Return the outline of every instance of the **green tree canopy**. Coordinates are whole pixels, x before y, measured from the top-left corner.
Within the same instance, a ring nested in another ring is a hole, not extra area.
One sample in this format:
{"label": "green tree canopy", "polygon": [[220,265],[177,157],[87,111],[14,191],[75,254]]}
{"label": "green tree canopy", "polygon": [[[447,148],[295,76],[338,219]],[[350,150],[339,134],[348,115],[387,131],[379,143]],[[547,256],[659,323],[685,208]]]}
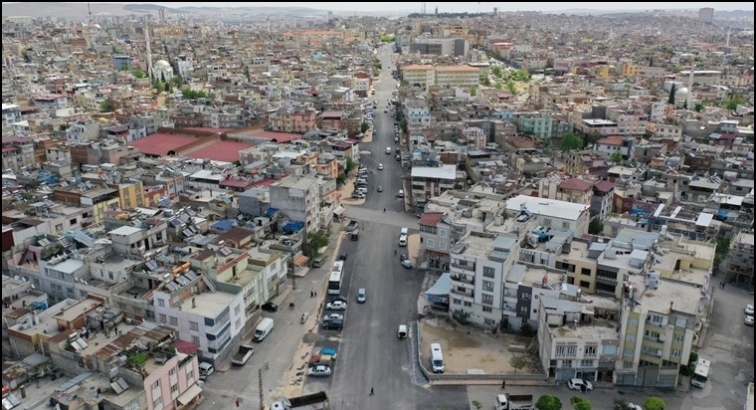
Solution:
{"label": "green tree canopy", "polygon": [[498,78],[502,78],[503,76],[503,72],[500,66],[494,66],[491,70],[492,74],[496,77]]}
{"label": "green tree canopy", "polygon": [[584,143],[582,138],[573,133],[569,133],[564,135],[561,142],[561,149],[566,152],[569,152],[575,150],[580,150],[584,148]]}
{"label": "green tree canopy", "polygon": [[539,397],[535,405],[536,409],[541,410],[562,410],[562,405],[561,400],[557,397],[553,395],[546,394]]}
{"label": "green tree canopy", "polygon": [[100,111],[103,112],[112,112],[114,109],[113,105],[110,101],[106,100],[100,103]]}
{"label": "green tree canopy", "polygon": [[198,91],[193,90],[187,87],[186,87],[181,90],[181,91],[184,98],[188,99],[192,99],[207,98],[207,94],[203,91],[200,90]]}
{"label": "green tree canopy", "polygon": [[361,132],[363,133],[367,132],[370,128],[370,126],[367,122],[363,122],[361,125]]}
{"label": "green tree canopy", "polygon": [[622,162],[623,161],[623,157],[621,153],[617,151],[614,151],[610,156],[610,161],[615,164],[618,164]]}
{"label": "green tree canopy", "polygon": [[478,87],[474,86],[470,88],[470,95],[471,97],[475,97],[477,95],[478,91]]}
{"label": "green tree canopy", "polygon": [[571,404],[575,410],[592,410],[592,405],[589,400],[585,398],[580,396],[573,396],[569,399]]}
{"label": "green tree canopy", "polygon": [[655,396],[651,396],[645,401],[643,405],[644,410],[666,410],[666,403],[660,398]]}
{"label": "green tree canopy", "polygon": [[522,369],[527,365],[527,361],[524,356],[513,355],[510,359],[510,364],[514,370],[516,375],[517,371]]}
{"label": "green tree canopy", "polygon": [[147,76],[147,73],[144,71],[138,68],[134,68],[131,72],[134,77],[139,79],[148,77]]}
{"label": "green tree canopy", "polygon": [[727,101],[726,105],[725,105],[728,110],[734,110],[736,109],[738,105],[744,105],[746,102],[744,98],[739,96],[733,98],[728,101]]}
{"label": "green tree canopy", "polygon": [[531,77],[530,73],[526,70],[515,70],[510,74],[510,78],[515,81],[529,81]]}
{"label": "green tree canopy", "polygon": [[589,233],[593,235],[599,235],[603,233],[604,226],[600,219],[596,218],[595,218],[590,221],[589,226]]}

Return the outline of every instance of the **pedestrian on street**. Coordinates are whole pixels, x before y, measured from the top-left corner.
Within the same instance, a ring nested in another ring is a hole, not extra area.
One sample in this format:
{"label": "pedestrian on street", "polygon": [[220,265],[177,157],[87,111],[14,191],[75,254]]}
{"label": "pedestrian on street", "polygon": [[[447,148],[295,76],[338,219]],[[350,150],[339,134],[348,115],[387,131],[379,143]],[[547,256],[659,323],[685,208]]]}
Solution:
{"label": "pedestrian on street", "polygon": [[397,251],[395,248],[394,253],[395,257],[397,255]]}
{"label": "pedestrian on street", "polygon": [[386,212],[386,208],[384,208],[383,210],[384,214]]}
{"label": "pedestrian on street", "polygon": [[587,390],[587,386],[585,384],[581,384],[581,391],[584,395],[585,394]]}
{"label": "pedestrian on street", "polygon": [[311,297],[314,297],[314,290],[311,290],[310,295],[311,293]]}
{"label": "pedestrian on street", "polygon": [[315,290],[314,295],[316,297],[317,297],[317,293]]}
{"label": "pedestrian on street", "polygon": [[506,381],[504,379],[502,382],[501,388],[502,390],[505,389],[506,385]]}
{"label": "pedestrian on street", "polygon": [[369,396],[374,396],[374,389],[371,387],[370,391]]}

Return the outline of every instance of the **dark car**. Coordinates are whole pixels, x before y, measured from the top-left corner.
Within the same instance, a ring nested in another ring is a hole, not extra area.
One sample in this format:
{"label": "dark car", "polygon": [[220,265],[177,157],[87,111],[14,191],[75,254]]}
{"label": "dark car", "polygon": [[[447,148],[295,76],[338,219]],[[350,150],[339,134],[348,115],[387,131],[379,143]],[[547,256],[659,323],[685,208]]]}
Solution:
{"label": "dark car", "polygon": [[278,309],[278,305],[272,302],[267,302],[262,305],[262,310],[270,312],[276,312]]}
{"label": "dark car", "polygon": [[328,330],[334,330],[341,331],[343,328],[343,320],[330,320],[332,321],[323,322],[322,327],[323,329]]}
{"label": "dark car", "polygon": [[348,302],[348,299],[344,296],[340,295],[336,297],[331,301],[340,301],[346,303]]}
{"label": "dark car", "polygon": [[339,256],[339,260],[344,261],[346,261],[348,256],[348,254],[347,253],[343,253]]}

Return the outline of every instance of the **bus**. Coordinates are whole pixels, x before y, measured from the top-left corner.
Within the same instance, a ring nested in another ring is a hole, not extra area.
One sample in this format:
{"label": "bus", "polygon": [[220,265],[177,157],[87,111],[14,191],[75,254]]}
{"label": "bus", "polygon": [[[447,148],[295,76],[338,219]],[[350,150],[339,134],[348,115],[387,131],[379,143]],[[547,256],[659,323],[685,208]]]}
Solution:
{"label": "bus", "polygon": [[328,294],[335,295],[340,295],[343,273],[343,269],[344,261],[336,261],[333,265],[331,273],[329,277],[328,288]]}
{"label": "bus", "polygon": [[708,379],[708,375],[710,368],[710,361],[702,358],[699,358],[696,365],[694,373],[691,380],[691,385],[700,388],[704,388],[706,384]]}

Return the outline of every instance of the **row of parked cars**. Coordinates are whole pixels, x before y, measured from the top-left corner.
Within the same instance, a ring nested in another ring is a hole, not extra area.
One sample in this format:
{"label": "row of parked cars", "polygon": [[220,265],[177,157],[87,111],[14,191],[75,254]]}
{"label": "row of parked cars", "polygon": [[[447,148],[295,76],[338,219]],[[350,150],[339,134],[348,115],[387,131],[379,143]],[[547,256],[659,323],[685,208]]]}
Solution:
{"label": "row of parked cars", "polygon": [[366,197],[368,190],[368,180],[369,172],[367,167],[362,167],[358,169],[357,177],[355,180],[355,189],[352,194],[352,198],[361,199]]}

